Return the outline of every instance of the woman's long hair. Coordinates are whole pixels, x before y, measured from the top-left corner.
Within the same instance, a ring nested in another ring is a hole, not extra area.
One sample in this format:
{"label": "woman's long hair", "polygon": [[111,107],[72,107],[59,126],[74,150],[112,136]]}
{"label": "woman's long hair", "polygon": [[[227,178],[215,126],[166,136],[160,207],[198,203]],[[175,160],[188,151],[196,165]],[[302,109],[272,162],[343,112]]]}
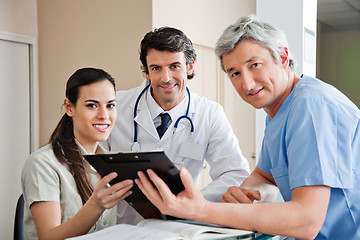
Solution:
{"label": "woman's long hair", "polygon": [[[72,118],[65,113],[59,122],[52,134],[49,141],[52,145],[53,151],[59,162],[68,166],[69,171],[73,175],[77,188],[78,192],[81,197],[83,205],[89,198],[94,190],[88,178],[87,169],[85,166],[83,157],[80,152],[79,148],[75,142],[74,130]],[[81,87],[87,85],[94,83],[108,80],[113,84],[115,92],[115,80],[108,73],[101,69],[89,68],[83,68],[76,71],[68,80],[66,86],[66,96],[72,104],[76,105],[76,103],[79,97]]]}

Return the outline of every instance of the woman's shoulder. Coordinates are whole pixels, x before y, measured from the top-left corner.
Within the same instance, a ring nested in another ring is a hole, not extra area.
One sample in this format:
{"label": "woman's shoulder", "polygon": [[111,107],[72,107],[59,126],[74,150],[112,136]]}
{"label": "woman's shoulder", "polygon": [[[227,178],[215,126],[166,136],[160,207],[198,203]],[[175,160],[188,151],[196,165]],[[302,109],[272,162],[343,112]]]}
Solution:
{"label": "woman's shoulder", "polygon": [[30,163],[31,165],[38,164],[42,164],[40,165],[47,164],[53,164],[57,162],[58,162],[55,155],[51,144],[48,144],[31,153],[27,160],[26,159],[25,165],[29,165]]}
{"label": "woman's shoulder", "polygon": [[47,144],[43,146],[32,153],[31,152],[30,157],[45,156],[50,155],[54,155],[53,152],[52,146],[51,144]]}

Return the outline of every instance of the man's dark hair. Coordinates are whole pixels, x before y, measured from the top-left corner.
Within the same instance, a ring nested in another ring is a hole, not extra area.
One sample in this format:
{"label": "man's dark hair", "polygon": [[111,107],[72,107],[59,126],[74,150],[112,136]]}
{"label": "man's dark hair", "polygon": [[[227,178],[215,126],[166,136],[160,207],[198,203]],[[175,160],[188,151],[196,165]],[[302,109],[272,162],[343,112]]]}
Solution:
{"label": "man's dark hair", "polygon": [[[158,51],[180,52],[184,52],[185,57],[187,65],[192,64],[196,59],[196,55],[195,50],[190,39],[181,31],[177,29],[169,27],[162,27],[147,33],[144,38],[141,42],[140,47],[140,60],[142,64],[142,70],[147,74],[149,73],[146,58],[147,54],[150,49],[154,49]],[[194,77],[194,73],[193,73],[186,78],[191,79]]]}

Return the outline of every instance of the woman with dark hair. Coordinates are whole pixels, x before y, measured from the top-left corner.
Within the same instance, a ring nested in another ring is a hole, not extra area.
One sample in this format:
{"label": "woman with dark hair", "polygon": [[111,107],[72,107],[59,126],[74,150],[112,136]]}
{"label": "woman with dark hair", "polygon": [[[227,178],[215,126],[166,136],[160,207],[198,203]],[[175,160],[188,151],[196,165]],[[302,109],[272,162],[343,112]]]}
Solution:
{"label": "woman with dark hair", "polygon": [[116,224],[116,205],[125,198],[131,194],[132,180],[126,180],[110,186],[109,182],[116,177],[116,173],[111,173],[102,179],[83,157],[82,154],[99,153],[105,152],[97,142],[107,140],[116,118],[115,81],[110,75],[101,69],[89,68],[84,68],[76,71],[69,79],[66,86],[66,97],[64,101],[65,113],[52,134],[48,144],[30,155],[24,166],[22,174],[22,189],[25,202],[24,219],[25,234],[27,239],[63,239],[84,234],[102,229]]}

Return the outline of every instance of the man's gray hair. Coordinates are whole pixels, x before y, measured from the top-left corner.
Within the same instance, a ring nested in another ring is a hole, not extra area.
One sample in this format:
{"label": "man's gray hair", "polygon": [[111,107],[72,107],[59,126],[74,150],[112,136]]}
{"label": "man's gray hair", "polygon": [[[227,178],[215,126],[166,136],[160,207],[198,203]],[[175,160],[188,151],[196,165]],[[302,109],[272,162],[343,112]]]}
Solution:
{"label": "man's gray hair", "polygon": [[[232,51],[237,45],[243,41],[248,40],[252,40],[258,44],[268,49],[273,57],[276,63],[278,63],[280,59],[280,53],[284,47],[288,48],[288,43],[287,42],[285,34],[283,31],[267,23],[259,21],[255,15],[251,14],[251,15],[240,18],[236,23],[229,26],[225,29],[223,33],[218,40],[215,49],[215,53],[220,60],[222,69],[225,71],[222,60],[222,56]],[[290,50],[288,49],[289,59],[289,66],[294,72],[295,68],[295,62],[291,55]]]}

